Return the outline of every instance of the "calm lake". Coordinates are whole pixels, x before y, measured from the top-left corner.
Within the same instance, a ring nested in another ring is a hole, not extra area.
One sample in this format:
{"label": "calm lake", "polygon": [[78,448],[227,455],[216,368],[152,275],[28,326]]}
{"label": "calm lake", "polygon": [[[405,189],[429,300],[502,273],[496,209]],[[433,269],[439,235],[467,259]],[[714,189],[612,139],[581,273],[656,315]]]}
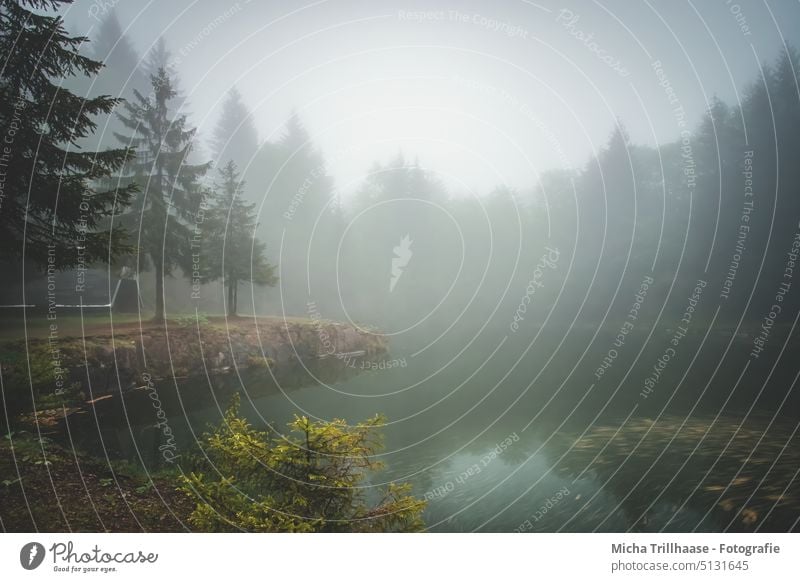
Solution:
{"label": "calm lake", "polygon": [[[353,358],[300,361],[273,378],[268,370],[245,377],[210,381],[203,378],[160,383],[156,388],[179,456],[196,450],[196,438],[220,418],[234,390],[242,393],[242,412],[258,426],[282,430],[295,413],[321,419],[342,418],[353,423],[380,412],[388,418],[382,460],[387,467],[369,485],[377,486],[393,480],[411,482],[416,495],[429,501],[424,517],[431,531],[765,531],[795,529],[800,495],[797,423],[791,420],[793,379],[779,365],[766,383],[766,372],[752,365],[744,376],[736,355],[747,348],[746,341],[725,336],[685,338],[672,361],[659,372],[656,387],[643,397],[643,387],[664,348],[663,341],[641,350],[645,337],[632,341],[598,380],[595,372],[614,334],[599,334],[597,354],[580,355],[592,330],[573,329],[568,333],[513,334],[505,330],[461,336],[459,341],[440,341],[433,345],[393,339],[385,360],[366,362]],[[70,419],[72,438],[86,449],[153,467],[163,465],[163,433],[153,425],[157,420],[152,400],[141,394],[127,394],[121,400]],[[758,394],[758,414],[737,403],[752,403]],[[732,362],[714,371],[702,362],[728,362]]]}

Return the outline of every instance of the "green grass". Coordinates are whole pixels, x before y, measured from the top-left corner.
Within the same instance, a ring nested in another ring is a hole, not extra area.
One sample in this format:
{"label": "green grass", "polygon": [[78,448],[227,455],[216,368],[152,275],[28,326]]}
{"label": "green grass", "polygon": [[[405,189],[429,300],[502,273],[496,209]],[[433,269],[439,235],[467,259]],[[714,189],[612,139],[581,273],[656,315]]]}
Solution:
{"label": "green grass", "polygon": [[[27,316],[0,314],[0,341],[19,340],[26,338],[26,327],[28,338],[38,338],[47,337],[50,332],[50,324],[56,323],[59,337],[73,337],[82,335],[82,326],[87,332],[105,328],[110,330],[111,319],[107,312],[85,312],[82,319],[80,313],[58,313],[55,321],[47,320],[46,313],[35,311],[28,311]],[[113,319],[114,325],[121,324],[130,324],[138,321],[138,314],[114,314]]]}
{"label": "green grass", "polygon": [[[55,322],[47,319],[46,313],[37,311],[28,311],[27,316],[20,314],[0,314],[0,342],[23,340],[26,336],[31,339],[48,337],[51,323],[56,323],[59,338],[90,336],[110,335],[112,328],[120,334],[124,328],[126,332],[138,329],[140,318],[139,314],[116,314],[109,316],[108,312],[84,312],[83,317],[78,312],[58,313]],[[224,328],[226,324],[224,314],[201,314],[200,319],[201,324]],[[180,327],[189,324],[194,324],[195,314],[177,314],[167,318],[170,323]],[[285,321],[289,323],[309,323],[311,319],[300,317],[258,316],[260,321]],[[150,327],[152,314],[147,312],[141,314],[141,327]],[[252,321],[252,316],[239,316],[228,320],[244,323]]]}

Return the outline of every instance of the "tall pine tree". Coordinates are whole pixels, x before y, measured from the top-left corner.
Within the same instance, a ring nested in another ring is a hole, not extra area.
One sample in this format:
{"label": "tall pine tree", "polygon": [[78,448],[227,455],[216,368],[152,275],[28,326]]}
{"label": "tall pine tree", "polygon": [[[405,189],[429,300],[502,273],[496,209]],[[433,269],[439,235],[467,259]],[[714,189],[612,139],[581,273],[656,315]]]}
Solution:
{"label": "tall pine tree", "polygon": [[255,203],[246,203],[244,199],[244,183],[240,180],[236,165],[233,161],[229,161],[219,172],[219,181],[216,187],[215,199],[210,213],[214,243],[208,246],[210,251],[206,260],[210,272],[209,279],[222,278],[226,292],[227,315],[233,316],[237,315],[239,282],[249,282],[259,285],[274,286],[277,281],[273,266],[268,263],[266,256],[266,245],[255,237],[255,232],[258,226],[256,219]]}
{"label": "tall pine tree", "polygon": [[243,101],[241,95],[236,88],[232,88],[228,93],[223,105],[220,118],[215,127],[211,144],[213,155],[219,167],[224,167],[225,162],[232,160],[238,167],[245,168],[250,164],[258,149],[258,136],[249,111]]}
{"label": "tall pine tree", "polygon": [[181,87],[181,82],[173,55],[167,46],[163,37],[159,37],[156,41],[146,52],[141,67],[141,75],[148,80],[155,76],[163,69],[170,81],[173,96],[168,105],[168,115],[174,116],[180,113],[189,116],[187,109],[188,103],[186,96]]}
{"label": "tall pine tree", "polygon": [[[104,72],[84,91],[90,95],[106,94],[125,100],[133,99],[133,89],[149,83],[149,77],[142,72],[139,62],[139,57],[128,37],[124,33],[115,12],[111,10],[103,19],[93,36],[90,47],[93,58],[104,63],[105,67]],[[99,128],[98,135],[92,143],[95,147],[105,146],[112,147],[118,144],[113,134],[124,129],[115,114],[98,120]]]}
{"label": "tall pine tree", "polygon": [[136,150],[138,157],[128,166],[125,181],[139,185],[140,192],[129,211],[121,220],[136,232],[140,251],[136,271],[152,266],[155,272],[156,290],[154,319],[162,322],[164,318],[164,276],[172,274],[175,268],[181,266],[188,272],[190,265],[190,243],[193,227],[191,223],[199,208],[202,196],[199,181],[211,164],[189,164],[187,160],[192,150],[196,129],[187,127],[186,117],[182,115],[170,118],[170,102],[176,97],[170,79],[163,67],[151,78],[152,92],[147,97],[135,90],[135,102],[125,103],[126,115],[120,115],[121,122],[134,133],[130,136],[117,135],[118,139]]}
{"label": "tall pine tree", "polygon": [[25,258],[41,265],[51,264],[60,269],[116,256],[127,249],[121,229],[99,230],[116,209],[127,204],[133,195],[134,185],[104,189],[95,185],[119,170],[131,155],[126,148],[97,152],[81,151],[77,144],[95,131],[94,116],[110,113],[118,101],[108,96],[83,98],[63,86],[63,81],[78,75],[93,76],[101,70],[103,64],[78,53],[86,38],[69,36],[60,17],[46,14],[70,3],[66,0],[0,0],[0,53],[4,56],[0,73],[0,128],[3,138],[0,158],[0,259],[15,261]]}

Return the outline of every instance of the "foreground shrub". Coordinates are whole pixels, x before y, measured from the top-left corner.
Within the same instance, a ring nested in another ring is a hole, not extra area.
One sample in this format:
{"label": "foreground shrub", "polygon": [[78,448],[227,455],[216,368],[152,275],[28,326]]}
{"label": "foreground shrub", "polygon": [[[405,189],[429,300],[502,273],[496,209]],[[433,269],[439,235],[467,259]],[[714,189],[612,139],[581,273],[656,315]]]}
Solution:
{"label": "foreground shrub", "polygon": [[201,531],[306,532],[321,531],[400,532],[420,530],[423,526],[421,515],[426,503],[411,496],[409,484],[392,484],[379,490],[366,484],[368,475],[383,466],[371,456],[382,447],[379,430],[385,420],[378,416],[350,427],[342,420],[314,422],[305,417],[296,417],[289,425],[289,435],[274,435],[256,430],[239,414],[238,397],[218,427],[203,437],[203,455],[193,461],[193,470],[181,477],[181,488],[197,504],[190,517],[191,524]]}

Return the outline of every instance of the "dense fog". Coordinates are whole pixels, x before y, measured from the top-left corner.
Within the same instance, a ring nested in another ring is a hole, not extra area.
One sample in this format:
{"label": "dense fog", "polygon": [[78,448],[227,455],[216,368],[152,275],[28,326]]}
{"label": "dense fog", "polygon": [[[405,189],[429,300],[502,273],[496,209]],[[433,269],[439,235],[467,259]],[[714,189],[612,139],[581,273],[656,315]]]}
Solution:
{"label": "dense fog", "polygon": [[[409,481],[425,502],[428,528],[441,531],[737,529],[796,529],[797,491],[793,476],[767,465],[797,445],[797,324],[800,296],[795,279],[800,252],[800,52],[800,9],[789,2],[577,2],[567,6],[523,1],[363,2],[340,0],[293,5],[277,2],[79,0],[57,7],[67,33],[82,36],[73,55],[103,64],[92,74],[55,75],[60,89],[84,100],[92,122],[59,137],[75,163],[92,192],[80,203],[73,175],[63,168],[25,201],[24,175],[8,185],[5,209],[25,209],[3,236],[6,281],[0,292],[9,338],[22,343],[55,312],[106,317],[129,326],[152,320],[191,330],[277,320],[293,342],[308,323],[320,345],[304,353],[292,344],[291,366],[272,368],[286,347],[270,345],[277,335],[257,335],[265,363],[257,379],[240,374],[223,389],[242,392],[243,415],[268,428],[302,414],[318,421],[386,414],[386,481]],[[226,359],[216,346],[164,383],[178,441],[197,443],[203,425],[223,419],[225,399],[216,392],[184,402],[190,380]],[[150,422],[126,411],[106,415],[118,455],[163,465]],[[355,359],[368,350],[344,349],[338,326],[382,337],[388,354],[373,361]],[[538,526],[518,524],[563,488],[569,499]],[[726,506],[720,500],[743,470],[754,489]],[[33,104],[3,111],[5,128],[18,132]],[[653,501],[631,494],[670,480]],[[471,465],[487,470],[460,489],[457,484]],[[0,158],[3,166],[35,158],[33,144],[23,156]],[[80,443],[97,452],[95,435],[78,431]],[[70,242],[48,245],[48,224]],[[785,495],[791,509],[773,512],[775,495]],[[707,484],[718,469],[726,478],[724,492],[720,486]],[[751,513],[742,513],[754,497],[764,502]],[[136,447],[146,441],[155,461]],[[89,198],[98,210],[88,221]]]}

